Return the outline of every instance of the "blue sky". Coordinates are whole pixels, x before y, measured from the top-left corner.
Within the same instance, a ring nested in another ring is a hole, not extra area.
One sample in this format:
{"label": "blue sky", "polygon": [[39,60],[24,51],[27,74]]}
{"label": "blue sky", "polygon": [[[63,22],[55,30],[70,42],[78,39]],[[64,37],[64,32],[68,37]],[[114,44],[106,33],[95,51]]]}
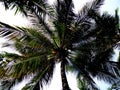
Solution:
{"label": "blue sky", "polygon": [[102,13],[104,11],[106,11],[110,14],[114,15],[114,12],[116,8],[119,8],[119,16],[120,14],[120,0],[105,0],[104,5],[102,5],[101,9]]}

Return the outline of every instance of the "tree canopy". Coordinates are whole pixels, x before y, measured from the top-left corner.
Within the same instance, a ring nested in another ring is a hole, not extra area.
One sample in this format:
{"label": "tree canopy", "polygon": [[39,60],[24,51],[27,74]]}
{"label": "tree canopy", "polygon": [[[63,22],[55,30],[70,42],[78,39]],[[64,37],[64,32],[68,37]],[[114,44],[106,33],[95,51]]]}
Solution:
{"label": "tree canopy", "polygon": [[74,12],[74,4],[72,0],[55,0],[55,4],[51,5],[45,0],[1,0],[6,8],[12,8],[16,7],[16,12],[19,11],[25,14],[26,16],[31,17],[31,21],[35,26],[35,28],[25,28],[17,26],[15,27],[8,25],[4,23],[0,22],[0,36],[14,41],[14,44],[6,44],[3,46],[11,46],[15,47],[20,54],[11,53],[5,52],[6,53],[1,53],[0,58],[0,78],[2,81],[2,86],[3,90],[6,88],[9,90],[15,83],[21,81],[23,77],[30,75],[34,75],[32,79],[22,90],[38,90],[43,87],[43,84],[48,84],[51,80],[54,73],[55,64],[59,62],[61,63],[61,70],[62,90],[71,90],[68,83],[66,76],[66,71],[76,71],[77,75],[78,85],[81,85],[80,90],[84,90],[86,88],[89,90],[99,90],[93,79],[95,76],[99,80],[103,80],[106,82],[113,84],[120,79],[120,66],[119,61],[117,62],[111,59],[114,52],[114,48],[119,47],[120,39],[119,18],[117,9],[116,14],[113,16],[106,13],[101,14],[99,11],[100,6],[103,4],[104,0],[94,0],[88,3],[77,13]]}

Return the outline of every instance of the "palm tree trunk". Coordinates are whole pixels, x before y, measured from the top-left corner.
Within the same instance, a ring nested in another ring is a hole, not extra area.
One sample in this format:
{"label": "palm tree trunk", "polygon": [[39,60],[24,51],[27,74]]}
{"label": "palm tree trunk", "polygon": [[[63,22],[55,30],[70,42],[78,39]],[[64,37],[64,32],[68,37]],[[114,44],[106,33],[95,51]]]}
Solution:
{"label": "palm tree trunk", "polygon": [[68,82],[66,77],[65,68],[65,64],[64,60],[62,61],[61,62],[61,73],[62,85],[62,89],[65,90],[71,90],[68,84]]}

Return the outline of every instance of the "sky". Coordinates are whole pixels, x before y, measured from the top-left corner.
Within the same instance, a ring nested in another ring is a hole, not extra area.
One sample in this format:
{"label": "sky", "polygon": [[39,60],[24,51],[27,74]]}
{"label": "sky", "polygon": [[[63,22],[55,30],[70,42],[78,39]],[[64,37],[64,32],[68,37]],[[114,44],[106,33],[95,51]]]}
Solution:
{"label": "sky", "polygon": [[25,26],[28,26],[29,24],[29,22],[25,16],[20,13],[17,13],[15,16],[15,9],[11,10],[5,10],[5,9],[2,4],[1,2],[0,5],[0,21],[3,22],[4,22],[11,25]]}
{"label": "sky", "polygon": [[[15,10],[9,10],[5,11],[2,5],[0,3],[0,21],[11,25],[25,26],[29,26],[30,25],[28,19],[26,17],[19,13],[18,14],[14,16],[14,14]],[[60,90],[62,89],[60,75],[60,64],[59,62],[56,66],[56,67],[54,71],[53,80],[52,80],[50,85],[48,85],[44,86],[43,90]],[[100,8],[101,12],[105,12],[106,11],[110,14],[114,15],[114,12],[116,8],[120,8],[120,4],[119,6],[120,0],[105,0],[104,4],[101,8],[101,10]],[[67,73],[67,78],[69,78],[68,81],[70,85],[72,90],[78,90],[76,81],[75,77],[76,79],[76,74],[74,73]],[[31,78],[30,76],[29,78],[25,78],[21,83],[15,85],[12,89],[13,90],[21,90],[21,89]],[[76,11],[80,9],[86,2],[91,1],[89,0],[74,0]],[[100,84],[101,88],[100,86],[100,90],[106,90],[106,89],[109,85],[103,82],[104,81],[100,82],[100,81],[98,82],[97,80],[97,84]],[[0,49],[0,52],[4,50],[12,52],[11,51],[13,52],[13,49],[9,49],[3,48],[4,49]],[[2,38],[0,38],[0,44],[4,42],[6,41]],[[113,57],[115,58],[117,57],[118,51],[115,52],[117,52],[115,56]],[[119,11],[119,16],[120,14],[120,9]],[[50,0],[51,4],[52,3],[51,1],[53,0]]]}

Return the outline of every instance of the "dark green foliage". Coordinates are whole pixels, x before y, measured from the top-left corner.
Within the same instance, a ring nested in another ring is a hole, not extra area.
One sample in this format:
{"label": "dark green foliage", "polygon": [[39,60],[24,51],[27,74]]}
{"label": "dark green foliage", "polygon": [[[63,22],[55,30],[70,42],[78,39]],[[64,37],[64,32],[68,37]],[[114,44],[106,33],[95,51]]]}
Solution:
{"label": "dark green foliage", "polygon": [[[3,2],[6,9],[11,8],[12,8],[12,9],[16,7],[16,12],[20,11],[24,13],[26,16],[27,14],[27,10],[29,10],[33,12],[38,12],[39,13],[44,12],[43,8],[41,7],[45,7],[46,1],[47,0],[0,0],[2,2]],[[39,5],[39,6],[38,7],[38,5]]]}

